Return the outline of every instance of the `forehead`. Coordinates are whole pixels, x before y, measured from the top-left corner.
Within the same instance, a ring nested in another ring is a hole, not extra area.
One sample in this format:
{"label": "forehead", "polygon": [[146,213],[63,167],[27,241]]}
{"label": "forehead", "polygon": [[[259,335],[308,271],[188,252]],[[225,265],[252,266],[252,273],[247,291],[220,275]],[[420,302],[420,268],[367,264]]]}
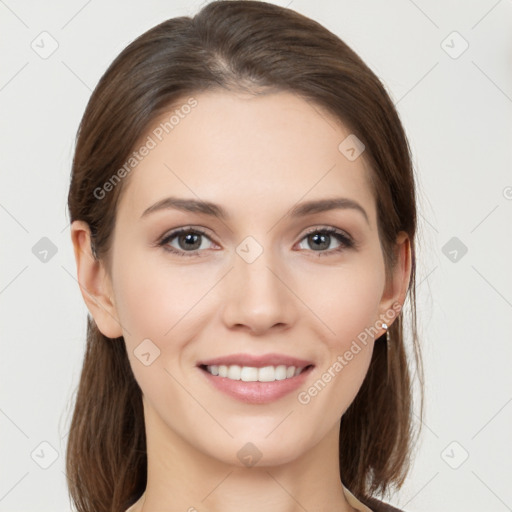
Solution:
{"label": "forehead", "polygon": [[150,148],[131,171],[120,201],[119,210],[129,209],[131,215],[139,217],[147,207],[169,195],[201,199],[219,203],[235,214],[260,207],[275,208],[276,214],[300,201],[341,195],[363,203],[371,219],[375,213],[366,162],[362,156],[352,161],[340,149],[340,145],[351,135],[350,130],[321,107],[292,93],[280,92],[256,96],[251,94],[214,91],[192,95],[179,102],[155,120],[136,146],[135,151],[145,145]]}

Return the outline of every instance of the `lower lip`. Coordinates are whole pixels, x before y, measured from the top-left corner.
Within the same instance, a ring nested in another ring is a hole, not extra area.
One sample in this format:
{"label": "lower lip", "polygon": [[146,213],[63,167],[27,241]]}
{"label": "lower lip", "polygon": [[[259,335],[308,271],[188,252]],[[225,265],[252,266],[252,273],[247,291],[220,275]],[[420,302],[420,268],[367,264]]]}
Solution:
{"label": "lower lip", "polygon": [[303,384],[314,367],[311,366],[298,375],[291,378],[269,382],[247,382],[239,380],[233,380],[226,377],[214,376],[202,368],[199,368],[213,386],[219,390],[236,399],[243,402],[253,404],[265,404],[279,399],[295,390]]}

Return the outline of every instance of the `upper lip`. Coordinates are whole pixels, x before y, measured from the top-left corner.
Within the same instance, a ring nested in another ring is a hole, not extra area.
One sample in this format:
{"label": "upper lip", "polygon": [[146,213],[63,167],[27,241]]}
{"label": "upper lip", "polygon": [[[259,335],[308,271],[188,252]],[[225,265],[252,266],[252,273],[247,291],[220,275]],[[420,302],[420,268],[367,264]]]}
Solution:
{"label": "upper lip", "polygon": [[278,366],[282,365],[289,366],[293,366],[302,368],[314,364],[310,361],[295,357],[282,354],[273,353],[262,355],[240,354],[232,354],[218,357],[211,359],[199,361],[196,366],[227,365],[225,366],[235,365],[260,368],[267,366]]}

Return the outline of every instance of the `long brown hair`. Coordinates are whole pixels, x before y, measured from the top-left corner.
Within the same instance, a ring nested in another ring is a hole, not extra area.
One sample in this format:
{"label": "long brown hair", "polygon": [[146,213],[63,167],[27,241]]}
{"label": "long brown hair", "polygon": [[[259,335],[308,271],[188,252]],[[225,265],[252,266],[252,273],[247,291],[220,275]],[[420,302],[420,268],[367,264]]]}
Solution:
{"label": "long brown hair", "polygon": [[[126,47],[103,74],[88,103],[78,131],[68,201],[70,220],[86,220],[92,232],[93,254],[107,263],[119,197],[129,176],[98,200],[98,190],[121,168],[152,122],[182,99],[207,90],[221,89],[262,94],[269,91],[289,91],[325,109],[347,126],[365,145],[363,156],[370,169],[372,186],[377,208],[379,235],[388,275],[394,264],[393,250],[399,230],[408,233],[411,246],[412,270],[408,292],[410,331],[405,347],[404,326],[405,307],[390,327],[389,350],[385,339],[376,341],[368,373],[357,396],[341,419],[339,456],[342,482],[361,500],[389,492],[390,487],[400,488],[408,472],[416,432],[413,419],[413,383],[408,361],[414,358],[420,383],[420,423],[423,412],[423,372],[416,323],[415,256],[416,212],[415,183],[409,145],[394,105],[378,78],[342,40],[318,23],[294,11],[264,1],[211,1],[196,16],[171,18],[143,34]],[[141,391],[130,368],[123,337],[113,340],[104,336],[88,315],[86,348],[67,445],[66,468],[70,496],[79,512],[122,512],[140,497],[145,488],[147,475],[146,441]]]}

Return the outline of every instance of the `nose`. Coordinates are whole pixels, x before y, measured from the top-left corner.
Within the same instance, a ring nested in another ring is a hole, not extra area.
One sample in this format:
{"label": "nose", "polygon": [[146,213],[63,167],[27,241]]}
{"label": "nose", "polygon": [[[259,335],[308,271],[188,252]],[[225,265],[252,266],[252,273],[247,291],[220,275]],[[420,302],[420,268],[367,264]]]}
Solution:
{"label": "nose", "polygon": [[269,251],[265,251],[254,261],[249,263],[235,253],[234,267],[226,277],[226,288],[222,308],[222,317],[225,324],[229,329],[245,330],[253,334],[263,334],[270,329],[277,330],[283,330],[288,328],[295,322],[298,311],[297,300],[288,283],[290,279],[288,275],[272,256]]}

